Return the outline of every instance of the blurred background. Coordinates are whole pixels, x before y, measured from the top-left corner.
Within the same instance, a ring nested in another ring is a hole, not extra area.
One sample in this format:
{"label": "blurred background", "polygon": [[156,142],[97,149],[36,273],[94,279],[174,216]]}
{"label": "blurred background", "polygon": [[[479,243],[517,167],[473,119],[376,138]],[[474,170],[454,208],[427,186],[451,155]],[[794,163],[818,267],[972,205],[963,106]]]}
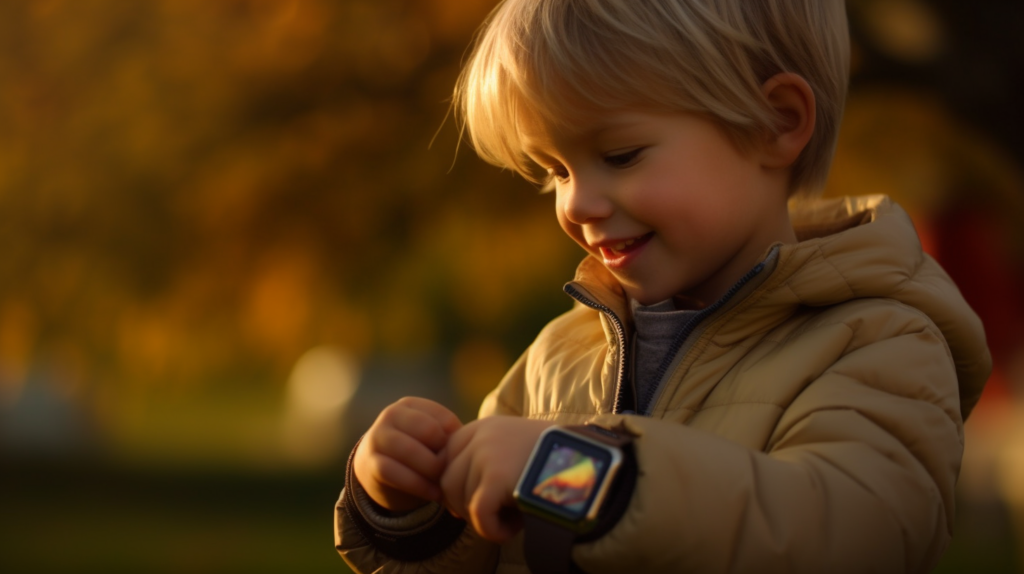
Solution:
{"label": "blurred background", "polygon": [[[474,157],[447,116],[448,98],[470,37],[495,0],[4,0],[0,10],[0,572],[346,572],[333,548],[332,513],[350,446],[383,406],[406,393],[432,397],[471,420],[479,402],[547,320],[571,306],[561,289],[583,253],[557,228],[550,196]],[[984,398],[969,423],[956,536],[938,572],[1024,572],[1024,305],[1024,128],[1016,87],[1024,84],[1024,4],[1016,0],[848,0],[855,45],[853,85],[828,194],[889,193],[910,210],[927,249],[947,267],[984,320],[997,366]]]}

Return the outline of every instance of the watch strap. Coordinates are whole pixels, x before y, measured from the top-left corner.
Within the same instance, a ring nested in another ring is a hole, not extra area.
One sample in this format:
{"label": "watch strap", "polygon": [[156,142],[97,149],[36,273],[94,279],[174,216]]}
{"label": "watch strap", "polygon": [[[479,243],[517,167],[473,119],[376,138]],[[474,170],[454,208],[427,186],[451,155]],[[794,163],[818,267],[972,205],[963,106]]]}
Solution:
{"label": "watch strap", "polygon": [[580,434],[597,441],[620,449],[632,443],[632,437],[614,432],[599,426],[592,424],[587,424],[583,425],[568,425],[561,427],[567,430]]}
{"label": "watch strap", "polygon": [[524,525],[526,533],[524,537],[524,554],[531,574],[584,574],[572,560],[571,554],[575,537],[575,533],[554,523],[532,514],[526,513],[524,517]]}

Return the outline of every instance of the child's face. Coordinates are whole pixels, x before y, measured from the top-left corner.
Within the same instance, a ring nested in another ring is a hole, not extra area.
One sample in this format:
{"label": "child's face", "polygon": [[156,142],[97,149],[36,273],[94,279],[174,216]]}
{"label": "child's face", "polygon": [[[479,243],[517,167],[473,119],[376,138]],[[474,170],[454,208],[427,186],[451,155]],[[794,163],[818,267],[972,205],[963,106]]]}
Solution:
{"label": "child's face", "polygon": [[788,171],[764,167],[760,147],[742,153],[716,124],[700,115],[680,113],[659,114],[628,110],[604,114],[568,129],[559,129],[532,121],[524,132],[529,156],[548,171],[555,182],[557,219],[567,234],[604,264],[623,286],[629,296],[647,305],[678,295],[698,307],[713,303],[766,255],[767,248],[775,242],[795,242],[787,211]]}

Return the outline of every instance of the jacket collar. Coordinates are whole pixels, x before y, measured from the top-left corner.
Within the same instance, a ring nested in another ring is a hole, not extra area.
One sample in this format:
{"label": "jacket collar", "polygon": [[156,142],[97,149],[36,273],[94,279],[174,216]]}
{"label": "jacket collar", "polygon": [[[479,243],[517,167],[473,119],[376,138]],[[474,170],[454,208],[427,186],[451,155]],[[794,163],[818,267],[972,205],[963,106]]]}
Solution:
{"label": "jacket collar", "polygon": [[[922,311],[939,327],[951,349],[961,387],[961,410],[965,418],[979,397],[991,366],[982,325],[951,280],[932,258],[924,253],[908,215],[884,195],[794,201],[789,210],[799,242],[780,246],[774,267],[761,274],[756,285],[742,290],[717,317],[727,316],[715,329],[715,342],[722,345],[734,344],[758,332],[771,328],[803,306],[818,307],[834,305],[858,298],[884,298],[897,300]],[[576,289],[617,316],[627,337],[631,326],[627,298],[620,284],[599,260],[589,255],[578,267],[574,281],[566,285],[566,290]],[[615,329],[606,319],[603,323],[610,344],[617,344]]]}

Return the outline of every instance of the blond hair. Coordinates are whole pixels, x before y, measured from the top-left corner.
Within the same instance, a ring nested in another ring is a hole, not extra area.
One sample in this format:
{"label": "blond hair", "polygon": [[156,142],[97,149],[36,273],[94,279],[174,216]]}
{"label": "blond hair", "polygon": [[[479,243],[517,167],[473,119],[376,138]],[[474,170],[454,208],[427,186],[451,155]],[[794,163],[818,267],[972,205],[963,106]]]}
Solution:
{"label": "blond hair", "polygon": [[849,69],[849,40],[843,0],[504,0],[490,15],[478,33],[475,48],[456,85],[453,105],[478,154],[489,163],[513,169],[534,182],[535,167],[523,151],[521,125],[526,116],[565,127],[596,111],[642,106],[653,111],[704,113],[719,123],[741,145],[760,133],[775,132],[780,120],[762,93],[762,84],[777,73],[793,72],[807,80],[816,98],[816,126],[811,140],[792,168],[790,189],[817,189],[824,184],[832,158],[847,88]]}

